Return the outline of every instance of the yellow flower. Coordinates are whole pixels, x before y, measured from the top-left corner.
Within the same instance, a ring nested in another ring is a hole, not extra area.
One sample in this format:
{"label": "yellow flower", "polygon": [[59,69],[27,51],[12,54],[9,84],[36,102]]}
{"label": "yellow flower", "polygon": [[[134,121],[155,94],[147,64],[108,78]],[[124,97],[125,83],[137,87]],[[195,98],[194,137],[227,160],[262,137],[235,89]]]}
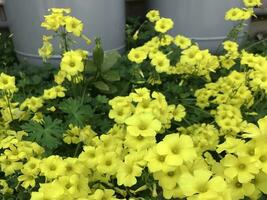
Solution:
{"label": "yellow flower", "polygon": [[160,14],[158,10],[153,10],[149,11],[146,15],[146,16],[149,20],[151,22],[155,22],[159,20],[160,18]]}
{"label": "yellow flower", "polygon": [[180,176],[179,181],[178,181],[181,188],[181,189],[186,196],[190,196],[194,195],[197,199],[203,199],[201,200],[210,199],[220,199],[221,193],[223,193],[224,192],[226,188],[226,184],[223,178],[219,176],[212,177],[212,172],[206,169],[198,169],[193,172],[193,174],[188,173],[184,173]]}
{"label": "yellow flower", "polygon": [[80,141],[80,134],[81,130],[80,128],[75,126],[71,124],[69,126],[69,130],[65,131],[67,132],[63,134],[63,141],[68,144],[78,144]]}
{"label": "yellow flower", "polygon": [[146,88],[137,88],[139,89],[135,89],[135,91],[131,93],[130,93],[129,97],[130,96],[134,102],[140,102],[144,99],[150,99],[150,91]]}
{"label": "yellow flower", "polygon": [[169,70],[170,65],[170,61],[165,54],[161,53],[158,53],[151,61],[152,66],[155,66],[157,72],[159,73],[168,72]]}
{"label": "yellow flower", "polygon": [[23,165],[23,169],[22,170],[24,174],[33,175],[38,175],[40,171],[40,160],[33,157],[31,157],[27,162],[27,163]]}
{"label": "yellow flower", "polygon": [[79,20],[77,18],[68,16],[68,17],[65,18],[66,27],[66,31],[70,33],[72,33],[76,36],[78,37],[82,35],[81,34],[83,30],[83,23]]}
{"label": "yellow flower", "polygon": [[85,168],[85,166],[84,166],[82,161],[76,158],[66,158],[65,160],[64,158],[65,171],[65,175],[68,176],[74,174],[85,175],[86,177],[87,172]]}
{"label": "yellow flower", "polygon": [[225,167],[224,172],[225,176],[226,176],[231,179],[234,179],[236,176],[240,183],[247,183],[252,180],[259,171],[259,164],[253,159],[247,156],[242,156],[237,157],[230,154],[228,154],[221,160],[221,164]]}
{"label": "yellow flower", "polygon": [[91,146],[84,146],[83,151],[79,156],[79,160],[80,160],[84,163],[86,167],[90,169],[94,169],[98,162],[98,160],[96,159],[98,159],[97,155],[96,148]]}
{"label": "yellow flower", "polygon": [[246,197],[244,196],[248,196],[252,195],[255,190],[255,186],[251,183],[250,182],[246,183],[243,183],[239,182],[237,178],[235,178],[228,183],[229,191],[231,195],[232,199],[243,199]]}
{"label": "yellow flower", "polygon": [[101,173],[103,174],[114,175],[117,173],[118,168],[120,164],[118,157],[118,155],[114,152],[107,152],[106,154],[102,154],[98,156],[98,161],[97,170]]}
{"label": "yellow flower", "polygon": [[262,5],[261,0],[243,0],[244,3],[246,7],[250,7],[261,6]]}
{"label": "yellow flower", "polygon": [[173,114],[174,120],[179,122],[183,120],[182,119],[186,116],[185,107],[183,105],[179,104],[179,106],[178,104],[174,110],[173,109]]}
{"label": "yellow flower", "polygon": [[243,134],[243,137],[248,138],[253,138],[260,142],[263,138],[264,139],[263,141],[267,141],[264,138],[267,138],[267,116],[265,116],[265,117],[259,120],[258,121],[258,126],[255,125],[250,123],[244,131],[247,134]]}
{"label": "yellow flower", "polygon": [[70,14],[71,12],[71,8],[52,8],[47,10],[53,12],[51,13],[55,13],[64,14],[62,13]]}
{"label": "yellow flower", "polygon": [[94,193],[95,194],[90,195],[89,198],[91,200],[101,200],[105,199],[110,200],[117,200],[114,195],[115,193],[114,191],[110,189],[106,189],[102,190],[101,189],[97,189]]}
{"label": "yellow flower", "polygon": [[35,179],[38,178],[32,175],[24,174],[23,174],[18,177],[18,181],[21,182],[22,187],[25,187],[23,188],[28,189],[29,187],[33,187],[31,188],[35,187]]}
{"label": "yellow flower", "polygon": [[165,33],[171,29],[172,29],[174,25],[174,21],[173,23],[172,19],[168,18],[162,18],[158,20],[155,25],[155,29],[156,31],[161,33]]}
{"label": "yellow flower", "polygon": [[45,61],[50,58],[53,52],[53,45],[48,41],[44,41],[44,42],[42,47],[38,49],[39,56],[41,56],[43,60],[44,61]]}
{"label": "yellow flower", "polygon": [[54,80],[58,85],[59,83],[59,85],[63,83],[65,79],[67,74],[66,73],[65,71],[61,71],[61,70],[54,76]]}
{"label": "yellow flower", "polygon": [[166,156],[166,164],[170,165],[171,166],[179,166],[183,164],[183,162],[187,161],[191,161],[191,162],[197,157],[196,152],[193,145],[193,142],[190,136],[187,135],[172,134],[165,136],[165,138],[156,146],[158,154],[162,156]]}
{"label": "yellow flower", "polygon": [[44,16],[46,21],[42,22],[41,27],[43,27],[47,29],[48,30],[59,31],[57,30],[61,27],[60,26],[64,25],[65,21],[63,15],[63,13],[52,13],[52,14]]}
{"label": "yellow flower", "polygon": [[128,148],[133,149],[140,151],[141,150],[146,149],[156,144],[156,140],[154,136],[147,136],[145,137],[140,134],[132,136],[134,135],[127,134],[125,138],[125,144]]}
{"label": "yellow flower", "polygon": [[89,192],[90,192],[90,188],[88,186],[88,178],[84,177],[86,176],[82,176],[75,174],[69,174],[66,176],[62,176],[54,183],[58,183],[63,189],[64,187],[64,195],[65,195],[71,199],[75,199],[81,197],[87,197]]}
{"label": "yellow flower", "polygon": [[7,90],[11,92],[13,92],[17,90],[15,83],[15,77],[4,74],[6,73],[1,73],[0,76],[0,90]]}
{"label": "yellow flower", "polygon": [[65,195],[65,191],[62,185],[59,184],[61,183],[53,182],[52,183],[40,184],[40,188],[38,192],[32,192],[31,195],[31,200],[63,200]]}
{"label": "yellow flower", "polygon": [[129,60],[138,64],[142,63],[147,57],[147,54],[143,49],[139,48],[134,49],[135,48],[131,49],[131,50],[128,55],[128,58]]}
{"label": "yellow flower", "polygon": [[65,172],[65,167],[64,162],[61,158],[61,157],[53,155],[54,156],[51,156],[42,160],[40,164],[40,166],[41,174],[45,176],[48,179],[53,179],[58,177],[64,174]]}
{"label": "yellow flower", "polygon": [[190,39],[186,37],[179,35],[177,35],[174,40],[174,44],[182,49],[185,49],[191,46],[192,43]]}
{"label": "yellow flower", "polygon": [[136,176],[137,177],[141,176],[142,172],[142,168],[136,164],[134,163],[129,162],[124,162],[120,167],[118,170],[117,175],[116,174],[118,185],[123,185],[127,187],[130,187],[136,184],[137,182]]}
{"label": "yellow flower", "polygon": [[30,97],[32,98],[28,98],[21,104],[20,109],[22,110],[26,107],[33,112],[35,112],[43,106],[43,101],[41,97]]}
{"label": "yellow flower", "polygon": [[32,120],[38,123],[43,123],[44,122],[43,118],[43,114],[40,112],[36,112],[32,118],[31,120]]}
{"label": "yellow flower", "polygon": [[84,68],[83,59],[79,52],[73,51],[68,51],[70,52],[66,52],[63,57],[60,66],[61,70],[65,72],[68,80],[71,81],[73,76],[77,76],[80,72],[83,72]]}
{"label": "yellow flower", "polygon": [[159,185],[164,189],[172,190],[172,189],[176,188],[176,187],[178,183],[179,178],[181,174],[181,170],[178,168],[170,168],[165,171],[160,171],[153,173],[153,175],[154,179],[159,181]]}
{"label": "yellow flower", "polygon": [[150,149],[149,149],[148,153],[145,158],[145,159],[148,163],[147,164],[149,171],[153,173],[159,171],[166,171],[170,168],[169,167],[166,163],[166,155],[161,155],[157,152],[157,148],[155,147]]}
{"label": "yellow flower", "polygon": [[56,110],[57,109],[53,106],[49,107],[51,108],[47,108],[48,111],[55,112]]}
{"label": "yellow flower", "polygon": [[159,120],[155,119],[155,117],[150,113],[139,113],[141,114],[136,114],[126,119],[125,123],[127,124],[127,133],[128,133],[133,136],[135,136],[140,135],[144,137],[155,136],[160,129],[161,129],[161,124]]}
{"label": "yellow flower", "polygon": [[9,188],[8,184],[7,184],[6,180],[0,179],[0,194],[11,194],[13,191],[13,189]]}

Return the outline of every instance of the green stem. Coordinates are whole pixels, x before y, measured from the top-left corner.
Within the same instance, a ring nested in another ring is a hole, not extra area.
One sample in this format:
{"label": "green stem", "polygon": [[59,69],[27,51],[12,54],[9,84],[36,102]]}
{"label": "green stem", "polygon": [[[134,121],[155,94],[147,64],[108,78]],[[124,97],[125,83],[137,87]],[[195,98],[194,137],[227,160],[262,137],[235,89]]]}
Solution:
{"label": "green stem", "polygon": [[82,143],[79,143],[76,148],[75,150],[74,157],[77,157],[78,155],[78,153],[82,145]]}
{"label": "green stem", "polygon": [[9,97],[5,91],[4,92],[5,96],[7,101],[8,107],[12,121],[15,119],[13,117],[11,105]]}
{"label": "green stem", "polygon": [[259,41],[252,44],[245,48],[244,49],[244,50],[248,50],[253,47],[266,41],[267,41],[267,38],[264,39]]}

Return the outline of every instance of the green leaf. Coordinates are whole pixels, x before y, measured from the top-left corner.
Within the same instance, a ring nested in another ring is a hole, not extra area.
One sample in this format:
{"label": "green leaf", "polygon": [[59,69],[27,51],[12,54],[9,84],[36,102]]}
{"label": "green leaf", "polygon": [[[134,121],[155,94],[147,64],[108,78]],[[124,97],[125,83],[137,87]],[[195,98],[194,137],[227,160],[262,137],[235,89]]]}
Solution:
{"label": "green leaf", "polygon": [[74,99],[70,98],[68,99],[63,101],[60,105],[60,109],[67,114],[66,119],[69,124],[73,124],[78,126],[83,127],[86,123],[91,116],[92,118],[93,112],[93,111],[90,105],[84,105],[82,99]]}
{"label": "green leaf", "polygon": [[97,95],[96,100],[97,102],[101,104],[105,104],[108,103],[109,100],[106,96],[102,95]]}
{"label": "green leaf", "polygon": [[88,60],[85,62],[85,66],[86,72],[93,73],[95,73],[97,70],[97,68],[92,60]]}
{"label": "green leaf", "polygon": [[41,124],[33,121],[29,121],[29,122],[21,126],[23,130],[25,130],[28,134],[28,140],[36,142],[42,146],[50,150],[56,149],[62,142],[62,137],[64,130],[62,126],[62,121],[57,119],[53,120],[48,116],[49,117],[44,117],[44,122]]}
{"label": "green leaf", "polygon": [[117,51],[111,51],[113,52],[106,53],[104,57],[104,61],[102,67],[102,72],[104,72],[108,71],[116,64],[118,60],[121,56],[120,55]]}
{"label": "green leaf", "polygon": [[120,76],[118,71],[108,71],[108,72],[102,75],[102,76],[105,80],[113,82],[114,81],[119,81],[120,80]]}
{"label": "green leaf", "polygon": [[102,91],[106,91],[106,92],[110,90],[110,88],[105,82],[101,81],[98,81],[93,83],[96,88]]}

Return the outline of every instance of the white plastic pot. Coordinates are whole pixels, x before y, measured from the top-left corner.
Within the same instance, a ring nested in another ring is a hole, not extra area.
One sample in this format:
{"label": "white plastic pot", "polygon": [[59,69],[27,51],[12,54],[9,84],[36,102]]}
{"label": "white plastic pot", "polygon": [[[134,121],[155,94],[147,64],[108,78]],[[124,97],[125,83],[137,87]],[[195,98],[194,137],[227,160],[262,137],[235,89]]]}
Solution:
{"label": "white plastic pot", "polygon": [[226,38],[227,33],[231,30],[235,23],[223,20],[226,12],[226,11],[233,7],[243,7],[242,0],[149,0],[149,9],[159,9],[163,17],[169,17],[173,19],[175,23],[175,28],[171,31],[171,35],[182,34],[189,37],[198,43],[202,49],[209,49],[213,52],[217,49],[218,45]]}
{"label": "white plastic pot", "polygon": [[[38,55],[38,48],[40,48],[42,44],[42,34],[48,34],[44,29],[39,26],[44,19],[44,15],[48,15],[48,9],[56,7],[61,8],[72,8],[72,15],[80,19],[84,22],[84,26],[85,34],[92,39],[99,36],[102,38],[102,42],[106,51],[115,50],[124,50],[124,37],[125,15],[125,0],[6,0],[5,7],[9,27],[14,36],[14,44],[17,55],[20,61],[25,61],[31,64],[36,64],[38,65],[42,63],[41,59]],[[78,43],[77,47],[84,49],[90,50],[91,47],[88,47],[85,43],[78,39]],[[53,60],[59,60],[59,56],[54,56]]]}

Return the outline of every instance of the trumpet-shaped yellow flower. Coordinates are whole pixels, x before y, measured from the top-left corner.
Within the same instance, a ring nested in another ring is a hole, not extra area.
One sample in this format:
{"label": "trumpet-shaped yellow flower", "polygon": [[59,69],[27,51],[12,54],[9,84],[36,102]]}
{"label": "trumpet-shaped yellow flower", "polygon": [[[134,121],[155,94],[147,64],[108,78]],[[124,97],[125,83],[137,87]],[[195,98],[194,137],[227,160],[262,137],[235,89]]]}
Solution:
{"label": "trumpet-shaped yellow flower", "polygon": [[166,136],[165,137],[157,146],[157,150],[158,154],[162,156],[166,156],[166,164],[170,165],[171,166],[179,166],[183,164],[183,162],[187,161],[191,161],[191,162],[195,159],[197,155],[195,150],[194,147],[193,142],[190,136],[187,135],[171,134]]}
{"label": "trumpet-shaped yellow flower", "polygon": [[146,15],[146,16],[149,20],[151,22],[155,22],[159,20],[160,18],[160,12],[157,10],[153,10],[149,11]]}
{"label": "trumpet-shaped yellow flower", "polygon": [[161,124],[159,120],[155,119],[154,115],[150,113],[139,113],[141,114],[136,114],[128,118],[125,122],[127,126],[127,133],[131,135],[135,136],[142,135],[140,136],[146,137],[155,136],[157,133],[161,128]]}
{"label": "trumpet-shaped yellow flower", "polygon": [[142,172],[142,168],[136,164],[131,162],[124,162],[120,167],[118,170],[117,174],[116,174],[118,185],[123,185],[129,187],[130,187],[136,184],[137,182],[136,176],[137,177],[141,176]]}
{"label": "trumpet-shaped yellow flower", "polygon": [[8,91],[13,92],[17,90],[15,83],[15,77],[4,74],[6,73],[1,73],[0,76],[0,90],[4,90]]}
{"label": "trumpet-shaped yellow flower", "polygon": [[68,16],[69,17],[65,17],[66,29],[67,32],[72,33],[76,36],[78,37],[82,35],[81,34],[83,30],[83,23],[79,20],[77,18]]}
{"label": "trumpet-shaped yellow flower", "polygon": [[138,64],[142,63],[147,57],[147,53],[142,49],[141,48],[137,48],[135,49],[131,49],[131,50],[128,55],[128,58],[129,60]]}
{"label": "trumpet-shaped yellow flower", "polygon": [[64,162],[61,157],[53,155],[54,156],[51,156],[42,160],[40,164],[40,166],[41,174],[45,176],[48,179],[54,179],[64,174],[65,172],[65,167]]}
{"label": "trumpet-shaped yellow flower", "polygon": [[165,33],[171,29],[172,29],[174,25],[174,21],[173,23],[172,19],[168,18],[162,18],[158,20],[157,20],[155,25],[155,29],[156,31],[161,33]]}
{"label": "trumpet-shaped yellow flower", "polygon": [[66,52],[63,57],[60,66],[61,70],[65,72],[68,80],[72,80],[73,75],[74,76],[76,76],[81,72],[83,72],[84,68],[83,59],[79,52],[73,51],[68,51],[70,52]]}
{"label": "trumpet-shaped yellow flower", "polygon": [[231,179],[234,179],[236,176],[240,183],[247,183],[253,179],[254,179],[256,174],[259,173],[259,169],[260,169],[259,163],[254,160],[256,159],[253,159],[247,156],[242,156],[237,157],[233,155],[229,154],[228,154],[221,160],[221,164],[225,167],[224,172],[225,176],[226,176]]}
{"label": "trumpet-shaped yellow flower", "polygon": [[199,197],[196,199],[216,199],[215,197],[219,198],[226,188],[226,183],[222,177],[218,176],[212,177],[212,172],[206,169],[205,169],[194,170],[193,174],[187,173],[182,174],[179,179],[179,184],[181,188],[181,189],[186,196],[190,196]]}

